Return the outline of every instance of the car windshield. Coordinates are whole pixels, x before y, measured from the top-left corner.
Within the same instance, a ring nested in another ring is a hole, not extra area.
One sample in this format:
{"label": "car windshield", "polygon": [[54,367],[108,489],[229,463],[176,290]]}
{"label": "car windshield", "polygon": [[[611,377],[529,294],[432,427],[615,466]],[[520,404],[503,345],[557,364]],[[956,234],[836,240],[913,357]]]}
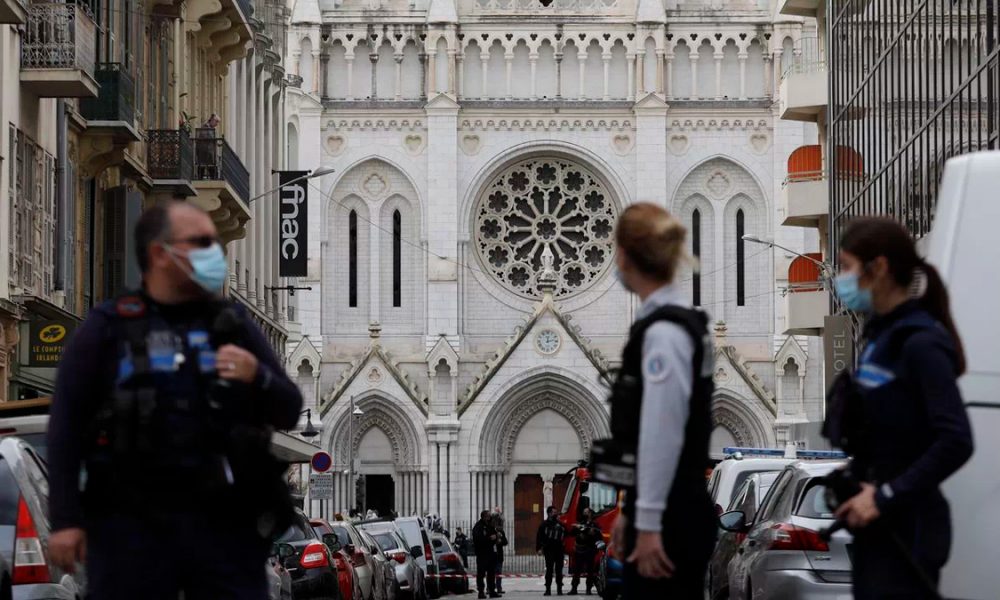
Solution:
{"label": "car windshield", "polygon": [[826,500],[826,487],[822,484],[818,478],[812,478],[806,485],[804,491],[801,496],[795,514],[801,517],[819,519],[833,519],[834,515],[829,506]]}
{"label": "car windshield", "polygon": [[758,473],[778,473],[770,469],[765,470],[761,469],[762,470],[750,470],[739,472],[736,477],[729,500],[731,502],[739,492],[744,482],[751,476]]}
{"label": "car windshield", "polygon": [[591,481],[582,489],[581,498],[588,498],[587,502],[581,503],[581,507],[589,506],[595,515],[615,507],[617,503],[617,492],[614,487],[601,483]]}
{"label": "car windshield", "polygon": [[453,550],[448,540],[444,538],[440,537],[436,537],[432,539],[432,543],[434,551],[434,553],[439,555],[447,553],[454,551]]}
{"label": "car windshield", "polygon": [[398,526],[402,532],[406,542],[411,547],[416,546],[423,547],[423,541],[419,525],[413,521],[397,521]]}
{"label": "car windshield", "polygon": [[303,541],[311,539],[316,536],[312,531],[311,527],[304,526],[300,519],[296,518],[292,525],[279,537],[278,541],[282,543],[287,543]]}
{"label": "car windshield", "polygon": [[383,533],[375,533],[371,534],[381,549],[386,552],[392,551],[400,549],[399,543],[396,537],[387,531]]}

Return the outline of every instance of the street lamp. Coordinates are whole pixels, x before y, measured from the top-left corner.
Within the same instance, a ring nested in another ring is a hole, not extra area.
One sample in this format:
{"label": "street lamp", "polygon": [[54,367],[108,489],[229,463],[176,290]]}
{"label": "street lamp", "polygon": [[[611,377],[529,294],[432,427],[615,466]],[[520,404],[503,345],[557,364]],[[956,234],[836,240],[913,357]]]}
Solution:
{"label": "street lamp", "polygon": [[833,267],[829,264],[825,262],[817,260],[811,257],[776,243],[772,240],[759,238],[759,237],[747,234],[742,236],[742,240],[750,242],[757,243],[781,249],[794,255],[805,259],[817,265],[820,269],[824,278],[831,278],[833,271]]}
{"label": "street lamp", "polygon": [[354,395],[350,395],[350,402],[349,429],[349,461],[348,472],[352,495],[351,508],[355,508],[357,492],[354,470],[354,454],[353,441],[354,419],[363,415],[364,413],[361,408],[356,406]]}
{"label": "street lamp", "polygon": [[307,422],[305,426],[300,433],[301,436],[307,439],[315,438],[320,433],[314,426],[311,421],[311,409],[306,409],[300,413],[300,415],[304,414],[307,415]]}
{"label": "street lamp", "polygon": [[[335,172],[335,169],[328,167],[324,167],[313,171],[309,174],[301,176],[292,180],[286,182],[272,189],[257,195],[247,201],[248,205],[256,200],[273,193],[288,185],[304,180],[320,177]],[[272,171],[274,174],[276,171]]]}

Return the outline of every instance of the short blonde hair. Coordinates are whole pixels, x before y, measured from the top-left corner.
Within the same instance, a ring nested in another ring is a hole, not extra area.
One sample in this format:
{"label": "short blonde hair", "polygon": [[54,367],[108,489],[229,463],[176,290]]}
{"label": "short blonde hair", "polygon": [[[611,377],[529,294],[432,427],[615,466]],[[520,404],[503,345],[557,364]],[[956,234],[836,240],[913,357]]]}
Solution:
{"label": "short blonde hair", "polygon": [[616,241],[619,247],[643,274],[668,282],[673,280],[681,262],[690,259],[685,247],[687,230],[682,223],[663,208],[655,204],[642,202],[632,205],[625,209],[619,218],[616,230]]}

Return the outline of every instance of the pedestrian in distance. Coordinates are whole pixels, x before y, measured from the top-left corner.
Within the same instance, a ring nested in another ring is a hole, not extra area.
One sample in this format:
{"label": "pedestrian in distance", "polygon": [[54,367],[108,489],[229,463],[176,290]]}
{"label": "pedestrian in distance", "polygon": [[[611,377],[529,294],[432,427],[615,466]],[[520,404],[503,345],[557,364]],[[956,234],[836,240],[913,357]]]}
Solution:
{"label": "pedestrian in distance", "polygon": [[852,497],[844,498],[834,514],[853,532],[853,583],[855,599],[935,598],[941,568],[947,561],[951,543],[951,523],[948,505],[939,485],[962,466],[974,452],[970,424],[956,380],[966,368],[962,344],[951,315],[948,294],[935,268],[921,259],[909,234],[895,221],[884,218],[861,218],[850,223],[842,235],[839,255],[840,273],[834,280],[835,293],[845,307],[868,318],[862,335],[864,344],[857,369],[838,378],[830,390],[830,410],[824,432],[831,441],[853,457],[847,473],[854,481]]}
{"label": "pedestrian in distance", "polygon": [[597,545],[603,538],[603,534],[594,522],[592,509],[586,507],[582,512],[582,517],[569,534],[575,537],[575,547],[573,559],[573,576],[570,590],[568,595],[577,595],[581,577],[585,580],[586,595],[591,595],[593,587],[596,581],[595,562],[597,550]]}
{"label": "pedestrian in distance", "polygon": [[[641,302],[623,351],[622,364],[612,387],[611,440],[595,446],[595,473],[601,473],[601,456],[616,464],[616,472],[629,471],[633,475],[615,482],[624,493],[624,504],[612,532],[612,546],[625,550],[624,597],[630,600],[657,598],[701,599],[707,566],[715,543],[717,527],[715,512],[705,484],[704,474],[711,431],[712,369],[713,354],[706,313],[693,307],[676,278],[686,263],[693,264],[685,251],[686,228],[660,206],[640,202],[627,208],[619,219],[616,232],[617,277],[625,289],[637,295]],[[620,460],[631,455],[635,460]]]}
{"label": "pedestrian in distance", "polygon": [[547,510],[547,518],[539,527],[536,538],[536,553],[543,555],[545,560],[545,591],[544,596],[551,596],[552,581],[555,577],[557,589],[557,595],[561,596],[563,588],[563,574],[565,550],[564,548],[565,528],[559,520],[559,510],[551,505]]}
{"label": "pedestrian in distance", "polygon": [[495,570],[496,592],[502,595],[506,592],[502,589],[503,569],[505,554],[505,548],[509,544],[508,539],[504,531],[504,523],[501,510],[498,506],[492,514],[493,525],[497,534]]}
{"label": "pedestrian in distance", "polygon": [[456,534],[453,543],[462,560],[464,568],[468,569],[469,539],[459,526],[456,530]]}
{"label": "pedestrian in distance", "polygon": [[[186,598],[264,599],[266,595],[265,563],[274,536],[284,531],[294,518],[293,503],[284,475],[288,466],[275,460],[269,452],[272,430],[294,428],[303,401],[299,391],[244,308],[222,297],[228,268],[218,234],[210,216],[189,203],[173,202],[152,206],[139,217],[134,233],[137,261],[142,273],[142,286],[94,307],[68,346],[59,367],[48,432],[51,533],[48,550],[52,562],[69,573],[85,560],[89,597],[98,600],[175,600],[182,591]],[[86,468],[85,484],[81,487],[81,468]]]}
{"label": "pedestrian in distance", "polygon": [[493,523],[490,511],[482,511],[480,518],[472,530],[473,543],[477,561],[477,590],[479,599],[486,598],[488,593],[490,598],[498,598],[502,596],[496,591],[495,569],[496,565],[496,545],[499,537]]}

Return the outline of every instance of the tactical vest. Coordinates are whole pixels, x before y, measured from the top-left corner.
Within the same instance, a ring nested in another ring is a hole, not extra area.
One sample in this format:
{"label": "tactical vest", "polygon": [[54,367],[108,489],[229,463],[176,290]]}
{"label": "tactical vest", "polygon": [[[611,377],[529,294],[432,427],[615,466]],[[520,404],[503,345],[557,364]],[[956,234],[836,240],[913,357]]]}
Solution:
{"label": "tactical vest", "polygon": [[117,343],[117,372],[111,392],[100,404],[98,415],[92,425],[91,448],[87,456],[87,494],[91,502],[133,505],[146,503],[171,505],[202,501],[207,496],[225,491],[233,482],[225,447],[229,421],[212,395],[217,376],[215,370],[215,353],[209,329],[212,315],[190,321],[183,327],[171,326],[153,303],[139,293],[130,293],[115,300],[109,335]]}
{"label": "tactical vest", "polygon": [[[611,440],[595,444],[592,459],[595,479],[629,490],[635,487],[635,472],[643,394],[642,353],[645,333],[655,322],[666,321],[680,325],[689,336],[694,348],[692,364],[692,387],[689,416],[685,429],[685,440],[668,501],[669,510],[680,510],[694,502],[700,502],[707,494],[704,474],[708,461],[708,448],[712,428],[711,403],[714,386],[712,378],[712,362],[714,358],[708,330],[708,317],[704,311],[665,304],[651,314],[635,322],[631,328],[623,353],[622,363],[612,388],[611,400]],[[626,498],[626,513],[631,512],[635,497],[635,493],[627,493]]]}

